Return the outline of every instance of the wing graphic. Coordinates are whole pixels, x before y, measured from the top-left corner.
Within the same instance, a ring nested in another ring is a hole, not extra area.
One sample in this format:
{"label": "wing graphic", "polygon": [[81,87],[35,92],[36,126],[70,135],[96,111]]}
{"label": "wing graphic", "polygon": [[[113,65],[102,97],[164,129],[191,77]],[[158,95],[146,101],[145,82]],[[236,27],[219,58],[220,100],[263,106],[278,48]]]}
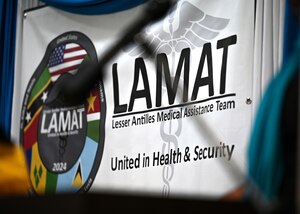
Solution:
{"label": "wing graphic", "polygon": [[[192,49],[202,47],[206,43],[214,39],[228,24],[230,20],[229,19],[217,17],[206,14],[201,10],[187,1],[179,1],[177,5],[162,22],[157,23],[147,28],[142,34],[144,38],[152,47],[155,53],[164,53],[168,55],[173,52],[181,52],[182,49],[186,48],[190,48]],[[141,47],[132,45],[123,50],[131,56],[137,57],[142,55],[144,51]]]}

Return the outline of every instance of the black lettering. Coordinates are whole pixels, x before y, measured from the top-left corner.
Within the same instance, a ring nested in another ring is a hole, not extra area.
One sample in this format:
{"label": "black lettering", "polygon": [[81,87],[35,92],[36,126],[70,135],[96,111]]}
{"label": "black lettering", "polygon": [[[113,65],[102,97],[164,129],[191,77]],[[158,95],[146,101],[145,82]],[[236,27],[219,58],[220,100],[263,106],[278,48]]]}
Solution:
{"label": "black lettering", "polygon": [[207,148],[206,147],[203,149],[203,159],[206,159],[207,157],[208,156],[204,154],[205,152],[206,150],[207,152]]}
{"label": "black lettering", "polygon": [[117,67],[117,63],[115,63],[114,62],[112,71],[113,77],[113,86],[114,102],[114,114],[122,113],[127,111],[127,104],[124,104],[120,105],[119,96],[119,86],[118,82]]}
{"label": "black lettering", "polygon": [[199,149],[199,146],[196,146],[194,150],[195,155],[196,155],[193,159],[195,162],[198,158],[198,154],[197,150]]}
{"label": "black lettering", "polygon": [[[135,66],[134,81],[131,96],[128,111],[132,111],[135,99],[140,98],[145,98],[146,100],[147,107],[148,109],[152,107],[152,103],[151,100],[149,83],[148,79],[147,72],[143,58],[137,58],[135,61]],[[137,90],[139,77],[139,71],[141,71],[142,81],[143,79],[144,89],[142,90]]]}
{"label": "black lettering", "polygon": [[112,171],[115,171],[117,168],[117,157],[115,157],[115,165],[114,164],[114,159],[113,161],[114,158],[111,158],[111,167]]}
{"label": "black lettering", "polygon": [[225,93],[226,83],[226,74],[227,64],[228,48],[229,46],[237,43],[237,37],[238,36],[234,35],[220,40],[218,40],[217,45],[217,49],[223,48],[223,52],[222,63],[221,69],[220,86],[220,94],[224,94]]}
{"label": "black lettering", "polygon": [[183,98],[183,102],[187,102],[188,98],[189,75],[190,63],[190,50],[191,49],[187,48],[182,50],[176,71],[175,76],[172,87],[169,65],[167,56],[163,53],[157,55],[157,67],[156,100],[156,107],[160,107],[162,98],[161,99],[162,93],[162,73],[164,70],[164,74],[168,96],[169,105],[174,103],[178,87],[179,80],[181,73],[183,67],[184,73]]}
{"label": "black lettering", "polygon": [[[209,92],[209,96],[213,96],[214,94],[213,77],[212,58],[211,44],[210,43],[206,43],[205,45],[204,43],[203,49],[200,60],[196,78],[192,95],[191,99],[192,101],[196,99],[198,94],[199,87],[201,87],[207,85],[208,85]],[[205,59],[207,59],[208,76],[206,77],[202,77],[202,75]]]}
{"label": "black lettering", "polygon": [[157,157],[155,152],[154,151],[153,156],[153,166],[157,165],[158,167],[159,163],[160,154],[161,153],[157,152]]}

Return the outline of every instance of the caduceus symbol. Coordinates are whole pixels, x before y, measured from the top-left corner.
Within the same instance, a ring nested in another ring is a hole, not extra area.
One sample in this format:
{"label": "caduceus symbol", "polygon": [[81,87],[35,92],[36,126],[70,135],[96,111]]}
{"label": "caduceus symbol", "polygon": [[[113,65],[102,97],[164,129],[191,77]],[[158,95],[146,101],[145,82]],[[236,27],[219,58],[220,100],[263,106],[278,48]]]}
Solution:
{"label": "caduceus symbol", "polygon": [[[201,10],[189,2],[187,1],[179,1],[170,13],[166,16],[164,20],[149,27],[142,33],[143,40],[147,41],[152,50],[153,54],[163,53],[167,55],[171,55],[171,72],[175,70],[175,57],[176,53],[179,53],[185,48],[193,49],[201,47],[206,43],[214,39],[219,33],[222,30],[228,25],[230,19],[216,17],[206,14]],[[181,132],[182,126],[182,122],[180,119],[176,121],[178,123],[174,131],[174,125],[170,119],[168,126],[165,122],[161,122],[160,134],[163,141],[162,150],[163,154],[169,153],[172,148],[176,150],[179,148],[179,143],[178,138]],[[167,198],[170,192],[171,184],[170,184],[174,174],[174,164],[164,165],[162,176],[164,183],[162,193]],[[137,57],[143,55],[145,50],[137,46],[130,46],[125,50],[130,56]]]}
{"label": "caduceus symbol", "polygon": [[[221,31],[226,28],[230,20],[225,18],[217,17],[206,14],[202,10],[185,0],[186,1],[179,1],[176,6],[172,9],[163,21],[155,24],[147,28],[143,33],[144,38],[152,48],[155,54],[164,53],[168,55],[178,53],[180,53],[182,49],[187,48],[193,49],[201,47],[218,36]],[[137,46],[130,46],[125,51],[131,56],[136,57],[140,56],[144,53],[143,49]]]}

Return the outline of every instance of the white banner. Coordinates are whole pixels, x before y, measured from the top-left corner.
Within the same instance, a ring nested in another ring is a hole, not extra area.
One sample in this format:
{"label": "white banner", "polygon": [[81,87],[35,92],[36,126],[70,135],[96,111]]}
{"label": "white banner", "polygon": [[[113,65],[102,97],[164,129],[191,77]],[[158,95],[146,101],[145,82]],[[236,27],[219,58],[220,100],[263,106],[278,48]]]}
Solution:
{"label": "white banner", "polygon": [[107,15],[91,16],[76,15],[56,10],[48,7],[28,12],[23,25],[22,59],[17,66],[16,81],[20,84],[15,88],[14,105],[14,112],[20,119],[13,124],[15,136],[20,133],[20,143],[25,147],[32,184],[32,192],[40,194],[49,192],[122,191],[150,193],[172,196],[179,194],[198,196],[223,196],[241,185],[245,180],[247,143],[251,126],[253,77],[254,1],[226,0],[185,0],[179,1],[175,9],[160,22],[148,27],[142,34],[154,49],[156,55],[152,58],[146,56],[138,45],[124,47],[112,61],[106,63],[104,80],[92,89],[84,104],[80,106],[54,108],[44,105],[51,91],[63,73],[75,74],[84,62],[101,58],[105,52],[122,34],[128,25],[138,18],[143,9],[143,5],[130,10]]}

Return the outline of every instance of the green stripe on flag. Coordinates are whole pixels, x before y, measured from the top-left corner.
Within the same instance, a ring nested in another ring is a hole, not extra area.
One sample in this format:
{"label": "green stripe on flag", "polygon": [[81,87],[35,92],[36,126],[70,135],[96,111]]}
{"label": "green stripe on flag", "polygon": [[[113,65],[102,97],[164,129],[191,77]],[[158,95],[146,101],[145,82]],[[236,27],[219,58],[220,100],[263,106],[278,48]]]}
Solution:
{"label": "green stripe on flag", "polygon": [[87,129],[87,136],[94,140],[94,141],[99,142],[100,132],[100,122],[99,120],[95,120],[95,121],[88,122]]}
{"label": "green stripe on flag", "polygon": [[56,193],[56,189],[58,176],[57,174],[54,174],[50,172],[47,172],[46,182],[46,186],[45,193],[48,194],[52,194]]}
{"label": "green stripe on flag", "polygon": [[33,88],[30,95],[29,101],[30,103],[32,99],[39,93],[40,93],[41,89],[43,89],[47,83],[50,79],[51,78],[48,67],[46,67],[36,83]]}

